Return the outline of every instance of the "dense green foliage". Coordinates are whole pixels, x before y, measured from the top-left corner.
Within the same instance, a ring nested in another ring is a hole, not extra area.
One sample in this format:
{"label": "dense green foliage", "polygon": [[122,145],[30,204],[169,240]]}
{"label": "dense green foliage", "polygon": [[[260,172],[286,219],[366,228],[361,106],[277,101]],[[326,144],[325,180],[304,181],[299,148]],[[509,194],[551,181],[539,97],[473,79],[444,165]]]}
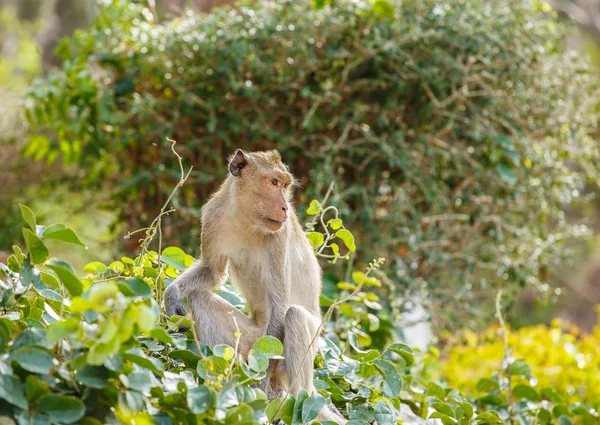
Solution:
{"label": "dense green foliage", "polygon": [[[352,226],[373,255],[390,259],[389,274],[393,286],[409,298],[415,294],[436,313],[433,320],[475,327],[485,323],[481,311],[492,312],[489,294],[497,287],[546,286],[548,268],[574,258],[572,245],[562,242],[589,235],[585,223],[570,224],[562,209],[566,205],[580,207],[586,203],[584,185],[597,179],[597,146],[587,134],[596,123],[597,102],[586,62],[562,48],[564,27],[553,18],[546,3],[520,0],[363,2],[337,1],[332,4],[284,1],[216,11],[210,15],[190,15],[162,24],[154,24],[150,12],[140,4],[116,0],[102,9],[93,26],[63,43],[60,50],[65,61],[63,68],[33,85],[28,96],[26,114],[32,128],[26,154],[52,163],[61,160],[72,185],[108,189],[111,195],[98,200],[115,208],[132,229],[156,213],[179,174],[178,162],[164,154],[167,135],[184,145],[182,156],[195,167],[186,188],[174,201],[180,213],[174,221],[165,220],[165,240],[190,249],[199,233],[188,230],[196,224],[200,207],[225,173],[226,157],[237,147],[252,150],[276,147],[302,183],[312,183],[300,196],[300,203],[322,194],[332,180],[338,186],[331,200],[345,214],[354,210]],[[407,298],[394,296],[399,305]]]}
{"label": "dense green foliage", "polygon": [[[397,425],[396,409],[410,409],[422,417],[440,418],[444,425],[476,425],[502,423],[539,424],[565,424],[597,418],[597,412],[584,403],[564,404],[562,395],[550,389],[537,387],[526,362],[507,357],[502,374],[481,380],[476,386],[487,395],[473,400],[426,377],[434,364],[403,344],[384,340],[385,348],[376,350],[363,347],[359,336],[352,331],[329,322],[326,327],[337,330],[320,339],[316,365],[315,382],[318,392],[268,402],[263,392],[251,385],[264,377],[269,358],[282,354],[282,344],[275,338],[265,336],[256,342],[246,360],[236,354],[236,347],[218,345],[212,351],[198,341],[192,331],[179,333],[179,324],[191,326],[189,318],[175,317],[168,321],[161,313],[162,289],[182,270],[191,264],[193,258],[177,247],[167,247],[159,254],[148,249],[146,237],[140,254],[135,259],[124,257],[108,265],[93,263],[86,265],[83,279],[65,262],[51,257],[45,242],[51,239],[82,246],[77,234],[63,224],[41,225],[28,207],[21,206],[26,254],[16,245],[7,265],[0,264],[0,423],[29,424],[212,424],[263,424],[280,417],[286,425],[310,424],[326,404],[334,402],[351,421],[349,425],[366,425],[375,420],[379,425]],[[354,273],[355,282],[340,282],[341,294],[351,294],[342,305],[356,305],[368,299],[368,288],[379,283],[371,274],[382,262],[377,260],[363,273]],[[226,289],[219,294],[244,309],[237,295]],[[340,314],[341,320],[348,321],[347,314]],[[155,234],[152,225],[147,235]]]}

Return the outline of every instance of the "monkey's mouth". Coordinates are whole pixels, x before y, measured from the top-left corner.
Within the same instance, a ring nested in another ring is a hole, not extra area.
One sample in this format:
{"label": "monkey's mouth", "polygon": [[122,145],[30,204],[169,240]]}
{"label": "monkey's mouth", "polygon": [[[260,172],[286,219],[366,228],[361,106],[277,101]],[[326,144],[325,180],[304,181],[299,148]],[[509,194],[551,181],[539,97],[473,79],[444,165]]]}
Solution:
{"label": "monkey's mouth", "polygon": [[280,226],[281,226],[285,223],[282,221],[280,221],[269,218],[267,218],[268,221],[272,223],[274,223]]}

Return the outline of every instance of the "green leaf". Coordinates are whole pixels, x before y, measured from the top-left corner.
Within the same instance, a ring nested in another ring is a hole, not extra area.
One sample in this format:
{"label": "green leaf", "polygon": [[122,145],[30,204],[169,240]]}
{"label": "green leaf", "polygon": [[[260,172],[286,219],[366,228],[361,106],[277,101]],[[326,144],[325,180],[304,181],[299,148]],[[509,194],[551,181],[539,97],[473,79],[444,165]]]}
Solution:
{"label": "green leaf", "polygon": [[409,367],[415,363],[411,348],[404,344],[398,343],[390,345],[387,349],[399,355],[403,358],[406,363],[406,366]]}
{"label": "green leaf", "polygon": [[162,376],[164,373],[163,369],[163,365],[160,360],[153,358],[149,357],[139,348],[133,348],[127,351],[122,355],[123,359],[128,360],[142,367],[153,371]]}
{"label": "green leaf", "polygon": [[85,412],[85,406],[81,401],[72,397],[57,395],[50,395],[39,401],[37,408],[41,411],[48,413],[52,419],[58,422],[68,424],[76,422],[84,416]]}
{"label": "green leaf", "polygon": [[54,363],[54,355],[47,349],[37,345],[27,345],[10,354],[10,360],[16,362],[24,369],[30,372],[47,375],[52,370]]}
{"label": "green leaf", "polygon": [[497,423],[502,423],[502,422],[499,418],[496,412],[492,411],[489,411],[484,413],[480,414],[475,417],[475,420],[494,424]]}
{"label": "green leaf", "polygon": [[455,418],[455,413],[451,406],[446,403],[442,402],[435,402],[431,404],[434,409],[439,412],[451,418]]}
{"label": "green leaf", "polygon": [[565,416],[560,416],[558,419],[558,421],[559,425],[572,425],[572,422]]}
{"label": "green leaf", "polygon": [[226,373],[229,368],[230,364],[225,359],[221,357],[211,356],[199,360],[197,366],[197,371],[199,376],[204,379],[207,379],[211,376],[216,376],[221,375]]}
{"label": "green leaf", "polygon": [[186,255],[184,251],[177,247],[172,246],[164,249],[160,257],[161,261],[169,265],[179,271],[183,270],[187,268],[185,264]]}
{"label": "green leaf", "polygon": [[84,272],[89,273],[98,274],[102,275],[108,271],[108,268],[103,263],[99,262],[95,261],[97,262],[92,262],[85,265],[83,269]]}
{"label": "green leaf", "polygon": [[319,201],[316,200],[312,200],[308,209],[307,210],[307,214],[310,215],[316,215],[318,214],[322,211],[322,207]]}
{"label": "green leaf", "polygon": [[455,419],[440,412],[433,412],[430,416],[431,420],[435,418],[440,419],[443,425],[456,425],[457,423]]}
{"label": "green leaf", "polygon": [[194,388],[188,389],[187,396],[187,400],[188,406],[191,412],[195,414],[200,414],[205,412],[212,406],[214,398],[209,388],[205,385],[201,385]]}
{"label": "green leaf", "polygon": [[531,368],[525,361],[521,360],[515,360],[509,367],[509,371],[511,375],[515,375],[520,376],[527,378],[531,378]]}
{"label": "green leaf", "polygon": [[73,296],[78,296],[82,294],[83,290],[83,285],[81,281],[76,277],[75,273],[71,267],[67,263],[57,260],[51,260],[46,263],[47,268],[48,267],[56,273],[72,297]]}
{"label": "green leaf", "polygon": [[121,292],[125,295],[129,297],[139,297],[142,299],[147,299],[152,297],[152,290],[147,283],[142,280],[138,278],[131,278],[121,282],[118,282],[118,286]]}
{"label": "green leaf", "polygon": [[28,400],[33,403],[36,403],[40,398],[45,396],[50,393],[48,386],[45,382],[33,375],[28,375],[26,379],[26,395]]}
{"label": "green leaf", "polygon": [[76,374],[76,378],[82,383],[87,386],[93,388],[105,388],[110,385],[108,381],[109,375],[109,371],[106,367],[102,366],[98,366],[86,365],[83,369],[79,370]]}
{"label": "green leaf", "polygon": [[172,350],[169,356],[173,359],[182,360],[188,368],[196,368],[198,362],[201,358],[199,355],[189,350]]}
{"label": "green leaf", "polygon": [[306,234],[306,236],[314,251],[315,250],[316,251],[324,242],[324,234],[323,234],[319,232],[311,232]]}
{"label": "green leaf", "polygon": [[303,405],[308,396],[307,392],[302,388],[297,396],[292,419],[292,425],[299,425],[303,424],[302,417]]}
{"label": "green leaf", "polygon": [[477,382],[476,386],[477,390],[487,393],[500,390],[499,389],[499,383],[494,380],[487,378],[482,378]]}
{"label": "green leaf", "polygon": [[518,179],[512,167],[508,162],[502,161],[497,165],[496,169],[501,178],[505,181],[511,185],[517,184]]}
{"label": "green leaf", "polygon": [[36,230],[37,223],[35,215],[31,209],[30,208],[23,204],[19,204],[22,216],[25,222],[32,231],[35,232]]}
{"label": "green leaf", "polygon": [[[281,419],[285,423],[288,425],[291,425],[294,411],[295,401],[294,396],[289,396],[283,402],[283,395],[281,397],[276,399],[271,402],[267,408],[266,412],[269,422],[273,422],[277,419]],[[282,400],[283,404],[280,409],[279,407],[282,403]]]}
{"label": "green leaf", "polygon": [[339,245],[335,243],[331,243],[330,246],[331,249],[334,255],[337,256],[339,253]]}
{"label": "green leaf", "polygon": [[400,393],[403,384],[402,379],[398,371],[394,365],[390,361],[380,359],[373,362],[380,372],[384,378],[384,392],[386,396],[392,398],[397,397]]}
{"label": "green leaf", "polygon": [[464,413],[464,417],[468,419],[469,419],[473,416],[474,412],[474,408],[473,407],[470,403],[466,402],[461,402],[460,405]]}
{"label": "green leaf", "polygon": [[120,376],[121,381],[130,389],[138,391],[144,393],[149,393],[151,389],[153,381],[153,375],[151,371],[144,369],[134,371],[127,376],[123,375]]}
{"label": "green leaf", "polygon": [[27,409],[28,405],[27,400],[25,396],[25,386],[16,377],[5,375],[0,375],[0,398],[24,410]]}
{"label": "green leaf", "polygon": [[0,353],[4,352],[5,347],[6,347],[11,339],[11,335],[10,331],[8,327],[4,322],[4,320],[0,320]]}
{"label": "green leaf", "polygon": [[341,219],[337,218],[335,219],[330,219],[327,223],[333,230],[337,230],[340,229],[343,223]]}
{"label": "green leaf", "polygon": [[513,396],[519,399],[523,398],[534,402],[538,402],[542,400],[540,396],[531,386],[520,384],[515,386],[512,390]]}
{"label": "green leaf", "polygon": [[446,393],[444,389],[439,385],[433,382],[429,382],[428,386],[427,387],[427,393],[432,396],[436,397],[441,400],[444,400],[446,397]]}
{"label": "green leaf", "polygon": [[317,392],[315,390],[304,402],[302,408],[302,423],[308,423],[316,419],[320,411],[325,406],[326,402],[325,398]]}
{"label": "green leaf", "polygon": [[255,342],[248,356],[249,365],[252,370],[259,372],[264,372],[268,367],[269,359],[276,356],[280,356],[283,352],[283,345],[277,338],[270,336],[263,336]]}
{"label": "green leaf", "polygon": [[83,244],[75,232],[62,223],[58,223],[46,227],[43,233],[43,237],[46,239],[52,239],[61,241],[85,247],[85,244]]}
{"label": "green leaf", "polygon": [[385,0],[375,0],[373,6],[373,13],[377,16],[381,18],[394,18],[394,6],[389,1]]}
{"label": "green leaf", "polygon": [[367,353],[367,350],[363,350],[361,349],[358,341],[358,337],[354,332],[350,331],[348,333],[348,341],[351,347],[357,352],[362,354]]}
{"label": "green leaf", "polygon": [[552,388],[545,387],[547,388],[542,388],[541,393],[541,394],[549,400],[555,403],[559,403],[563,400],[562,399]]}
{"label": "green leaf", "polygon": [[174,341],[164,328],[160,327],[158,327],[153,329],[150,333],[150,337],[160,342],[175,345]]}
{"label": "green leaf", "polygon": [[579,415],[591,416],[598,417],[599,415],[592,406],[584,402],[576,402],[571,405],[571,410],[574,414]]}
{"label": "green leaf", "polygon": [[397,424],[394,411],[392,404],[388,401],[384,400],[378,400],[373,406],[373,413],[375,419],[379,425],[395,425]]}
{"label": "green leaf", "polygon": [[352,233],[346,229],[342,229],[337,231],[335,235],[344,242],[349,251],[354,252],[356,248],[355,243],[354,237]]}
{"label": "green leaf", "polygon": [[42,264],[46,260],[49,255],[49,252],[47,248],[40,238],[34,234],[31,230],[24,228],[23,230],[23,234],[25,241],[26,246],[29,252],[32,264]]}
{"label": "green leaf", "polygon": [[47,339],[50,344],[54,344],[66,336],[76,332],[79,330],[80,323],[78,319],[74,318],[68,318],[56,322],[52,324],[47,327]]}

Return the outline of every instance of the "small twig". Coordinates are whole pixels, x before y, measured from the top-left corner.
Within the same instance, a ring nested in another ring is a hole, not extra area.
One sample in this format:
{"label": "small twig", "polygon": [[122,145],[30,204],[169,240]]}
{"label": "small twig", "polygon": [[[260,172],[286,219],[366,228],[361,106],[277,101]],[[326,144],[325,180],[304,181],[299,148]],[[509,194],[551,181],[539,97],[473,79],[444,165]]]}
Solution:
{"label": "small twig", "polygon": [[[502,313],[501,304],[501,300],[503,291],[499,290],[496,297],[496,316],[499,322],[503,335],[503,349],[504,347],[503,361],[506,365],[506,377],[508,381],[508,385],[509,389],[508,398],[509,409],[511,412],[511,416],[512,418],[512,412],[514,412],[514,402],[512,392],[512,384],[510,366],[512,365],[509,363],[510,357],[510,348],[508,338],[508,329],[504,320]],[[513,422],[511,418],[511,422]]]}

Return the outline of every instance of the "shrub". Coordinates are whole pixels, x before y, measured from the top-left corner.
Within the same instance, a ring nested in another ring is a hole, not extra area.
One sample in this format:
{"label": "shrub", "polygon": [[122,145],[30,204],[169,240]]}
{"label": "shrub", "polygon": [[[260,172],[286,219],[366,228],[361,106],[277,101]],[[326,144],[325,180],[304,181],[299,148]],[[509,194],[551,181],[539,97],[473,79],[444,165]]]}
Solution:
{"label": "shrub", "polygon": [[[382,349],[369,349],[370,340],[359,331],[362,315],[359,303],[374,302],[366,288],[382,284],[372,274],[383,262],[375,260],[365,272],[352,272],[354,283],[341,282],[337,285],[348,294],[339,300],[322,299],[323,308],[331,305],[324,316],[327,335],[319,340],[319,352],[315,360],[315,385],[318,391],[310,395],[304,392],[268,402],[264,393],[252,385],[264,377],[269,358],[283,354],[282,342],[268,335],[255,343],[246,362],[232,346],[218,345],[212,350],[198,341],[188,317],[164,317],[161,302],[164,287],[195,260],[178,247],[167,247],[159,254],[148,247],[160,231],[162,216],[158,216],[145,233],[140,254],[134,258],[124,257],[107,265],[95,261],[85,266],[83,279],[65,262],[51,257],[45,242],[52,240],[83,246],[78,236],[64,224],[41,225],[28,207],[21,205],[26,255],[16,244],[6,266],[0,262],[0,422],[26,424],[49,423],[120,424],[265,424],[278,418],[288,425],[314,422],[320,409],[332,402],[356,425],[365,425],[375,420],[380,425],[396,425],[398,417],[406,417],[406,408],[423,418],[439,418],[444,425],[477,425],[506,423],[539,424],[583,424],[589,419],[597,420],[598,413],[587,404],[576,401],[569,406],[563,396],[549,388],[533,388],[523,382],[535,383],[529,366],[523,360],[507,359],[505,369],[514,377],[512,382],[497,376],[483,379],[488,396],[473,400],[429,378],[433,362],[404,344],[381,340]],[[350,241],[348,234],[329,233],[329,222],[321,228],[309,225],[307,236],[318,253],[338,252],[333,243]],[[243,301],[226,287],[216,292],[243,310]],[[329,320],[336,307],[353,326],[342,327]],[[308,212],[321,218],[330,210],[313,201]],[[317,229],[326,232],[322,242],[314,243]],[[180,324],[192,328],[186,334],[179,332]],[[345,231],[341,220],[330,227]],[[509,390],[515,399],[506,396]]]}
{"label": "shrub", "polygon": [[[600,368],[600,323],[588,334],[583,334],[576,328],[556,320],[550,326],[536,325],[510,331],[508,340],[514,356],[525,360],[531,367],[531,371],[537,378],[537,386],[552,388],[555,392],[566,396],[565,401],[572,402],[583,401],[596,410],[600,410],[600,377],[597,372]],[[492,328],[482,335],[477,335],[467,330],[456,336],[447,353],[447,360],[440,362],[441,377],[452,386],[474,397],[480,396],[482,392],[479,382],[501,366],[503,348],[501,339],[497,335],[498,329]],[[589,418],[590,424],[597,423],[598,418]]]}
{"label": "shrub", "polygon": [[61,158],[74,186],[109,189],[113,197],[109,203],[133,229],[157,213],[180,169],[175,160],[162,154],[166,135],[185,144],[183,158],[195,166],[187,188],[175,200],[177,220],[165,221],[165,240],[190,248],[195,244],[198,209],[226,172],[225,159],[237,146],[246,149],[278,148],[302,183],[312,182],[298,200],[303,204],[335,181],[338,188],[331,201],[345,214],[353,210],[351,225],[367,246],[365,258],[385,256],[391,260],[390,275],[396,291],[389,301],[396,304],[415,294],[428,304],[439,326],[481,326],[490,310],[489,295],[500,286],[515,291],[526,284],[543,287],[549,267],[575,259],[573,247],[563,242],[590,234],[584,222],[571,224],[562,209],[567,205],[579,207],[586,203],[584,185],[597,181],[597,145],[587,134],[596,124],[594,78],[582,57],[562,49],[565,29],[549,12],[546,2],[508,0],[372,2],[337,1],[322,8],[322,2],[261,2],[236,9],[218,9],[212,15],[190,14],[163,24],[154,24],[150,12],[140,4],[117,0],[102,8],[93,26],[61,44],[64,67],[33,85],[26,101],[31,136],[25,154],[51,163]]}
{"label": "shrub", "polygon": [[[559,394],[540,404],[540,394],[533,389],[521,390],[524,402],[518,404],[518,410],[509,410],[510,403],[487,404],[468,399],[454,390],[424,379],[414,361],[422,359],[405,344],[393,343],[380,350],[364,348],[356,334],[346,329],[336,334],[347,341],[342,348],[329,338],[321,338],[316,363],[315,382],[318,392],[268,402],[264,393],[251,385],[264,377],[268,358],[282,354],[282,344],[275,337],[263,337],[253,347],[247,361],[237,355],[233,347],[218,344],[212,351],[198,341],[193,332],[179,333],[179,325],[192,326],[191,321],[183,317],[166,318],[161,313],[162,288],[194,259],[177,247],[166,247],[160,254],[149,249],[145,238],[140,255],[134,258],[124,257],[107,265],[95,262],[84,267],[85,277],[81,280],[67,263],[51,257],[45,242],[51,239],[78,245],[83,245],[74,232],[63,224],[40,225],[30,208],[21,205],[25,226],[23,232],[27,255],[16,245],[7,265],[0,263],[0,421],[4,423],[35,424],[39,423],[130,424],[263,424],[280,417],[286,425],[312,423],[322,407],[333,401],[357,425],[364,425],[374,420],[381,425],[395,425],[400,403],[407,403],[414,412],[423,417],[440,418],[445,425],[471,425],[505,423],[518,417],[521,423],[564,424],[570,419],[592,417],[596,413],[584,404],[564,405]],[[359,279],[358,285],[351,289],[356,302],[363,286],[377,282],[370,274],[379,262],[375,262]],[[529,374],[523,362],[509,364],[518,376]],[[226,291],[219,294],[237,304],[236,295]],[[158,228],[151,226],[149,236]]]}

